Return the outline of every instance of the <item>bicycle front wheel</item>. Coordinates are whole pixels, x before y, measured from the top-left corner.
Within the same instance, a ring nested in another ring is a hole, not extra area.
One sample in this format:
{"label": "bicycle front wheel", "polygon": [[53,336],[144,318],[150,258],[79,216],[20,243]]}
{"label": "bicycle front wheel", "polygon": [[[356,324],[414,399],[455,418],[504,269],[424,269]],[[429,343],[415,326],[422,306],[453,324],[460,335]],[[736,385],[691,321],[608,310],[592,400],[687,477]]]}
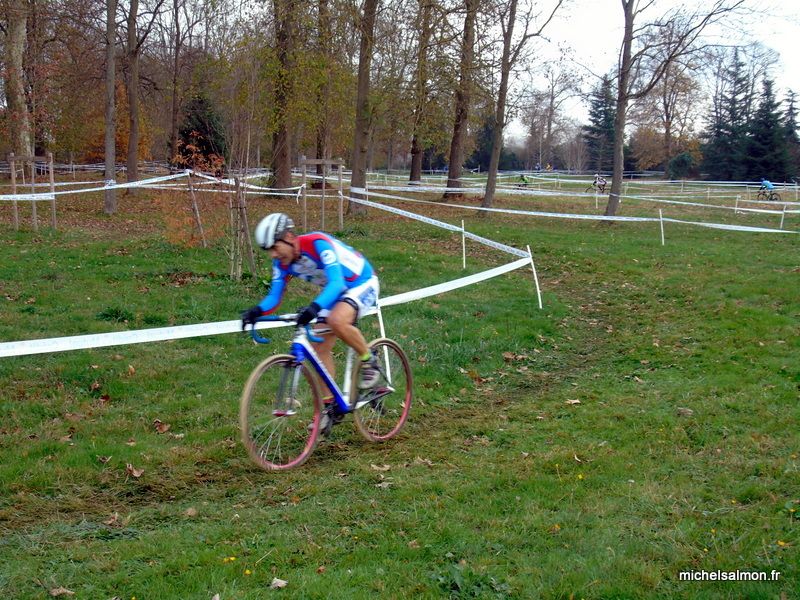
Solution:
{"label": "bicycle front wheel", "polygon": [[774,192],[770,194],[769,199],[771,201],[778,202],[782,201],[780,196],[777,192]]}
{"label": "bicycle front wheel", "polygon": [[[391,339],[381,338],[371,342],[369,346],[377,357],[380,374],[378,382],[370,389],[361,391],[357,401],[354,419],[357,429],[368,440],[374,442],[383,442],[395,436],[403,427],[408,417],[412,401],[413,389],[413,378],[407,357],[399,345]],[[357,389],[360,365],[354,370],[353,389]]]}
{"label": "bicycle front wheel", "polygon": [[286,470],[302,465],[314,450],[320,432],[321,406],[320,396],[315,377],[304,363],[297,363],[291,355],[276,355],[264,361],[253,370],[242,393],[240,404],[240,424],[242,441],[253,461],[264,470]]}

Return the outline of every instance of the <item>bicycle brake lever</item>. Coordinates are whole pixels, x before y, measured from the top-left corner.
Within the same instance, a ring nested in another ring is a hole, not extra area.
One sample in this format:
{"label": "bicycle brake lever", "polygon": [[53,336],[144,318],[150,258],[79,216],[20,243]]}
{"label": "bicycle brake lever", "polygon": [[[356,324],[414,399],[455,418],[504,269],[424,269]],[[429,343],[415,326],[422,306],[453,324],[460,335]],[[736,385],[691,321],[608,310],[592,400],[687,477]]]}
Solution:
{"label": "bicycle brake lever", "polygon": [[312,331],[310,327],[310,325],[304,325],[307,336],[309,340],[315,343],[320,343],[324,341],[323,338],[312,333]]}

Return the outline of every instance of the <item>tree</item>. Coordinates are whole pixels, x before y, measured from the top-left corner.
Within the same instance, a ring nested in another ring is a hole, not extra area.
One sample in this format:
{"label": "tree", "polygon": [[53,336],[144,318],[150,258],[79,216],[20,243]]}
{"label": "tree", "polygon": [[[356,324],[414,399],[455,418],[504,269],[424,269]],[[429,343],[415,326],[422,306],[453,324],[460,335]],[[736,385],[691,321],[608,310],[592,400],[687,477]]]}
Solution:
{"label": "tree", "polygon": [[745,0],[713,0],[709,9],[679,7],[666,13],[662,17],[639,26],[635,26],[635,20],[656,3],[652,1],[641,3],[637,0],[621,0],[624,18],[624,30],[617,73],[617,95],[615,120],[614,157],[612,184],[605,213],[609,216],[616,214],[620,199],[624,166],[624,134],[629,103],[644,97],[656,86],[672,63],[698,50],[696,42],[707,26],[740,7]]}
{"label": "tree", "polygon": [[774,95],[773,82],[765,78],[759,106],[749,127],[748,151],[747,156],[748,176],[749,180],[757,180],[761,177],[778,181],[786,181],[789,176],[789,155],[785,125],[782,121],[780,106]]}
{"label": "tree", "polygon": [[420,143],[421,125],[425,112],[428,89],[428,57],[431,34],[433,0],[419,0],[419,26],[420,32],[418,44],[414,91],[415,100],[413,117],[411,149],[412,160],[409,181],[414,182],[421,182],[421,173],[423,153],[423,149]]}
{"label": "tree", "polygon": [[[450,146],[447,189],[461,188],[462,165],[464,160],[464,141],[469,118],[469,111],[471,98],[472,72],[474,59],[475,27],[479,4],[479,0],[464,0],[465,16],[459,66],[459,80],[455,95],[455,111],[453,130]],[[444,196],[458,196],[460,192],[445,192]]]}
{"label": "tree", "polygon": [[500,80],[495,108],[494,132],[493,141],[485,194],[480,207],[487,208],[492,207],[497,180],[497,173],[500,162],[500,156],[503,143],[503,134],[506,122],[506,105],[508,92],[509,80],[512,68],[517,62],[526,45],[532,38],[540,36],[545,28],[554,17],[563,0],[556,0],[552,10],[544,20],[539,29],[534,31],[530,30],[534,19],[541,15],[534,15],[532,7],[522,17],[522,33],[518,38],[514,38],[514,30],[517,19],[518,0],[508,0],[508,2],[500,2],[497,8],[497,17],[500,24],[502,36],[502,52],[500,66]]}
{"label": "tree", "polygon": [[607,172],[613,168],[613,157],[615,133],[614,122],[616,111],[615,100],[609,76],[604,76],[599,86],[592,93],[590,98],[589,119],[589,124],[583,128],[583,135],[588,156],[588,165],[597,172]]}
{"label": "tree", "polygon": [[735,49],[728,65],[720,64],[716,81],[709,126],[705,135],[707,141],[703,149],[702,169],[712,180],[743,180],[747,175],[746,159],[749,112],[753,103],[745,63],[741,60],[739,50]]}
{"label": "tree", "polygon": [[[105,176],[106,181],[116,181],[116,147],[115,143],[116,129],[116,107],[115,103],[116,81],[115,47],[116,35],[116,16],[117,0],[107,0],[105,42],[106,47],[105,84],[106,95],[105,100],[105,138],[104,142]],[[105,190],[104,203],[104,213],[111,216],[116,210],[116,194],[114,189]]]}
{"label": "tree", "polygon": [[141,15],[150,19],[140,31],[138,26],[139,14],[139,0],[130,0],[129,11],[127,15],[127,25],[125,54],[127,67],[127,79],[129,122],[129,129],[127,163],[127,182],[138,181],[138,159],[140,128],[139,90],[140,82],[140,60],[145,42],[151,31],[164,0],[155,0],[155,6],[149,14]]}
{"label": "tree", "polygon": [[12,145],[15,154],[19,156],[33,154],[31,121],[25,94],[24,65],[23,60],[26,48],[28,13],[28,3],[24,0],[8,0],[6,7],[6,23],[4,84],[7,109],[7,119],[10,126]]}
{"label": "tree", "polygon": [[185,119],[179,129],[177,142],[179,162],[188,166],[220,172],[224,165],[228,150],[223,127],[218,113],[205,95],[201,93],[194,96],[187,105]]}
{"label": "tree", "polygon": [[293,64],[293,56],[296,40],[296,20],[299,6],[297,0],[274,0],[273,7],[275,16],[277,69],[274,85],[274,106],[276,123],[273,135],[271,171],[272,175],[271,186],[279,188],[291,188],[291,139],[289,131],[289,106],[291,99]]}
{"label": "tree", "polygon": [[800,138],[798,135],[797,111],[796,107],[795,94],[791,89],[788,93],[786,102],[787,106],[784,118],[785,133],[789,156],[789,171],[788,176],[795,179],[800,171]]}
{"label": "tree", "polygon": [[[367,155],[370,131],[370,108],[369,104],[370,72],[374,42],[374,34],[376,17],[379,0],[365,0],[363,14],[360,19],[361,40],[359,54],[355,125],[354,131],[351,188],[364,188],[366,184]],[[357,213],[365,213],[367,209],[362,205],[355,206],[351,203],[348,207],[348,212]],[[357,197],[362,197],[358,192],[352,192]]]}

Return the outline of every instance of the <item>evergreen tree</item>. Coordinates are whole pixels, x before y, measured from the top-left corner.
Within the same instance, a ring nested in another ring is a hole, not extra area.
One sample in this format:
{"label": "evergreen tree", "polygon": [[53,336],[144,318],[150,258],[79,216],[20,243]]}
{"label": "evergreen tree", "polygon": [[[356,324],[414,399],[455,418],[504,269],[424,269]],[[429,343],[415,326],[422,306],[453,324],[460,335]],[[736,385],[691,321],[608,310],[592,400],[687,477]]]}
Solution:
{"label": "evergreen tree", "polygon": [[796,178],[800,172],[800,136],[798,136],[798,132],[797,113],[795,103],[795,93],[790,90],[787,97],[787,106],[784,117],[784,121],[785,133],[789,156],[788,175],[789,178]]}
{"label": "evergreen tree", "polygon": [[599,172],[603,171],[608,172],[613,168],[614,122],[616,109],[611,80],[605,75],[600,85],[591,94],[589,114],[589,125],[583,127],[583,135],[587,148],[589,159],[589,164],[592,169]]}
{"label": "evergreen tree", "polygon": [[191,99],[186,108],[186,116],[178,132],[179,142],[179,155],[176,161],[188,166],[217,171],[221,171],[227,152],[227,145],[221,118],[207,98],[203,94],[198,94]]}
{"label": "evergreen tree", "polygon": [[722,72],[721,93],[715,94],[709,126],[705,135],[707,141],[703,149],[703,159],[702,168],[712,180],[744,180],[748,172],[746,161],[748,146],[748,131],[749,107],[753,105],[745,65],[739,58],[738,49],[733,54],[731,65]]}
{"label": "evergreen tree", "polygon": [[476,137],[476,145],[475,149],[464,165],[469,169],[474,169],[478,168],[483,172],[488,171],[492,147],[492,143],[495,126],[495,120],[494,115],[490,115],[484,122]]}
{"label": "evergreen tree", "polygon": [[789,177],[789,156],[785,124],[782,119],[779,103],[775,97],[771,80],[765,79],[759,105],[751,122],[746,163],[748,168],[748,176],[750,180],[757,180],[763,177],[771,180],[784,181]]}

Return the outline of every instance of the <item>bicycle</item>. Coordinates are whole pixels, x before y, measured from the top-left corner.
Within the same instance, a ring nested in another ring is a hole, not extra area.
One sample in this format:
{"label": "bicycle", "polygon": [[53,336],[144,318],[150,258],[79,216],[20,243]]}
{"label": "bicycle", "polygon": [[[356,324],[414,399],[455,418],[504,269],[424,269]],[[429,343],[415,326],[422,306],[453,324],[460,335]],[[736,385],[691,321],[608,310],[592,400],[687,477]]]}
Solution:
{"label": "bicycle", "polygon": [[[271,471],[288,470],[302,465],[312,454],[321,435],[328,436],[333,425],[341,422],[348,413],[353,413],[356,428],[369,442],[384,442],[395,436],[406,423],[412,402],[413,380],[407,356],[397,342],[387,338],[378,338],[367,344],[377,357],[380,376],[378,383],[370,389],[358,390],[360,360],[354,362],[355,352],[348,347],[343,384],[341,390],[325,368],[311,343],[323,341],[315,333],[326,334],[331,330],[312,330],[307,325],[296,327],[289,354],[278,354],[264,360],[251,373],[242,392],[239,416],[242,440],[252,460],[263,469]],[[295,322],[296,315],[266,316],[258,321]],[[333,396],[333,402],[323,407],[321,391],[326,385]],[[259,335],[254,324],[250,333],[255,342],[265,344],[271,341]],[[321,425],[323,410],[328,414],[327,426],[323,432]]]}
{"label": "bicycle", "polygon": [[588,186],[584,191],[584,193],[588,193],[595,190],[599,191],[601,193],[605,193],[605,189],[606,185],[605,183],[599,185],[593,182],[593,183]]}
{"label": "bicycle", "polygon": [[759,189],[757,196],[757,200],[769,201],[780,202],[781,198],[779,194],[773,190]]}

